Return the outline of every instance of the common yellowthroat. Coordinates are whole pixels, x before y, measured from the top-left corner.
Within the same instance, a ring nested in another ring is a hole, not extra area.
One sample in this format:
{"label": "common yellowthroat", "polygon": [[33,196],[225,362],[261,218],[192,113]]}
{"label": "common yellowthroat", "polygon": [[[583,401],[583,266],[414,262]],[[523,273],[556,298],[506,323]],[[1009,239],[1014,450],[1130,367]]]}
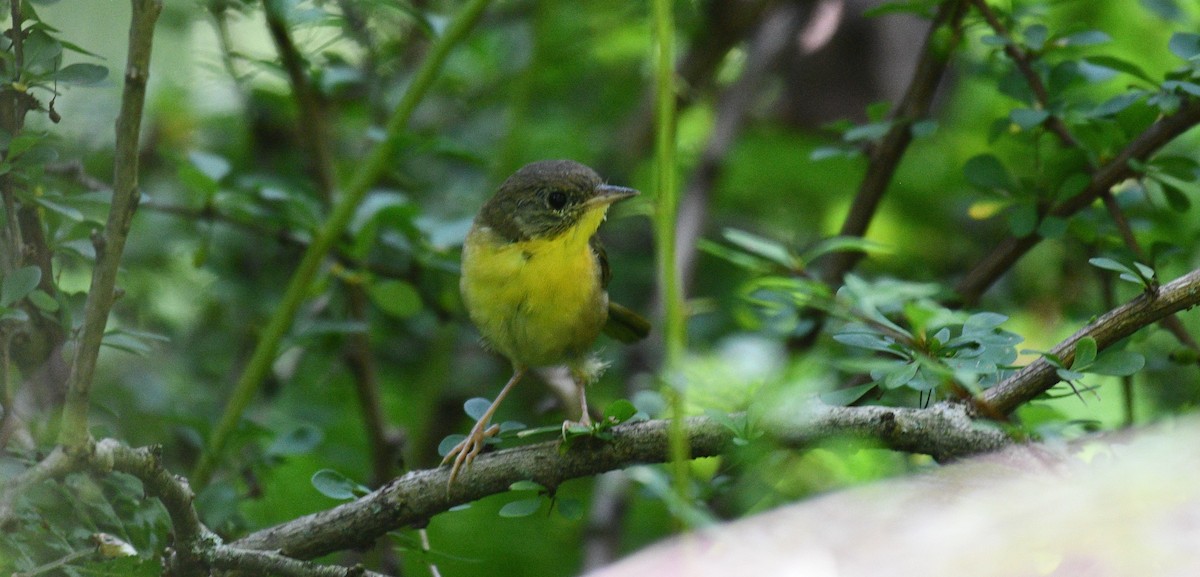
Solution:
{"label": "common yellowthroat", "polygon": [[462,442],[449,451],[442,464],[453,460],[449,483],[483,450],[487,438],[499,431],[488,423],[502,400],[530,369],[566,364],[577,388],[583,423],[590,423],[584,388],[591,376],[588,369],[589,349],[601,331],[627,343],[643,338],[649,332],[649,323],[634,312],[609,301],[606,289],[610,275],[606,255],[593,237],[613,203],[636,196],[637,190],[605,184],[595,170],[571,160],[549,160],[526,165],[510,176],[481,208],[464,242],[460,288],[469,316],[479,330],[486,346],[510,359],[514,370],[511,378]]}

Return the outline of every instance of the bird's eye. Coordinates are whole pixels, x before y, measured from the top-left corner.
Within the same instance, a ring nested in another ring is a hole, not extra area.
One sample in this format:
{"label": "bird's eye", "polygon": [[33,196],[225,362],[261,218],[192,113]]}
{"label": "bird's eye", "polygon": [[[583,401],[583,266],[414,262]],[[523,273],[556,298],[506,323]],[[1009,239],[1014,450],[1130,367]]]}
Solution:
{"label": "bird's eye", "polygon": [[567,200],[567,195],[561,191],[551,191],[547,197],[547,203],[550,208],[556,210],[560,210],[565,207]]}

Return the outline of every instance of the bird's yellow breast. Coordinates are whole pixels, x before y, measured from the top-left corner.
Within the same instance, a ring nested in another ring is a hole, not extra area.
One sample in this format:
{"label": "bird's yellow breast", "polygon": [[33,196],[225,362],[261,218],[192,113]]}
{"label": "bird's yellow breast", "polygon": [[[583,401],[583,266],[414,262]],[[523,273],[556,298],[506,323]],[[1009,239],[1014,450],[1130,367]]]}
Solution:
{"label": "bird's yellow breast", "polygon": [[465,241],[462,260],[463,270],[460,286],[470,317],[490,346],[519,365],[534,367],[560,364],[582,358],[603,327],[607,316],[607,295],[601,284],[599,264],[588,242],[605,216],[602,209],[586,213],[573,228],[556,238],[508,242],[486,226],[474,225]]}

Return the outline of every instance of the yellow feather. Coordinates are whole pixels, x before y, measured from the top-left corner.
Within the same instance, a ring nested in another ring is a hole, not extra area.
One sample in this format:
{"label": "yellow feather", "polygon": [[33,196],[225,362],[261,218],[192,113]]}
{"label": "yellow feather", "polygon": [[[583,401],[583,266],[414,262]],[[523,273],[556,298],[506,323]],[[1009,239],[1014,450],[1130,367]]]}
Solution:
{"label": "yellow feather", "polygon": [[489,345],[518,364],[533,367],[547,366],[582,360],[604,325],[607,315],[607,295],[601,286],[600,269],[588,241],[604,219],[608,205],[600,205],[586,212],[573,227],[557,237],[508,242],[486,226],[473,227],[464,244],[461,288],[470,316]]}

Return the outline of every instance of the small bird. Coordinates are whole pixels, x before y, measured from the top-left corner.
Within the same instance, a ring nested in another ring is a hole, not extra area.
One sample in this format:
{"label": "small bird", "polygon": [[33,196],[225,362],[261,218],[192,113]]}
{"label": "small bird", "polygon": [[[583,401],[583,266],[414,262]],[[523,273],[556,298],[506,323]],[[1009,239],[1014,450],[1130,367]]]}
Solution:
{"label": "small bird", "polygon": [[485,346],[507,357],[514,369],[509,380],[463,441],[450,450],[441,464],[453,461],[449,483],[483,450],[487,438],[496,434],[499,428],[488,424],[503,399],[530,369],[566,365],[577,388],[583,424],[590,424],[584,388],[591,378],[589,349],[602,330],[622,342],[633,342],[648,335],[650,324],[631,310],[609,301],[606,289],[610,276],[606,255],[594,236],[612,204],[639,194],[637,190],[605,184],[595,170],[571,160],[549,160],[528,164],[510,176],[481,208],[464,242],[460,288],[468,314],[481,333]]}

